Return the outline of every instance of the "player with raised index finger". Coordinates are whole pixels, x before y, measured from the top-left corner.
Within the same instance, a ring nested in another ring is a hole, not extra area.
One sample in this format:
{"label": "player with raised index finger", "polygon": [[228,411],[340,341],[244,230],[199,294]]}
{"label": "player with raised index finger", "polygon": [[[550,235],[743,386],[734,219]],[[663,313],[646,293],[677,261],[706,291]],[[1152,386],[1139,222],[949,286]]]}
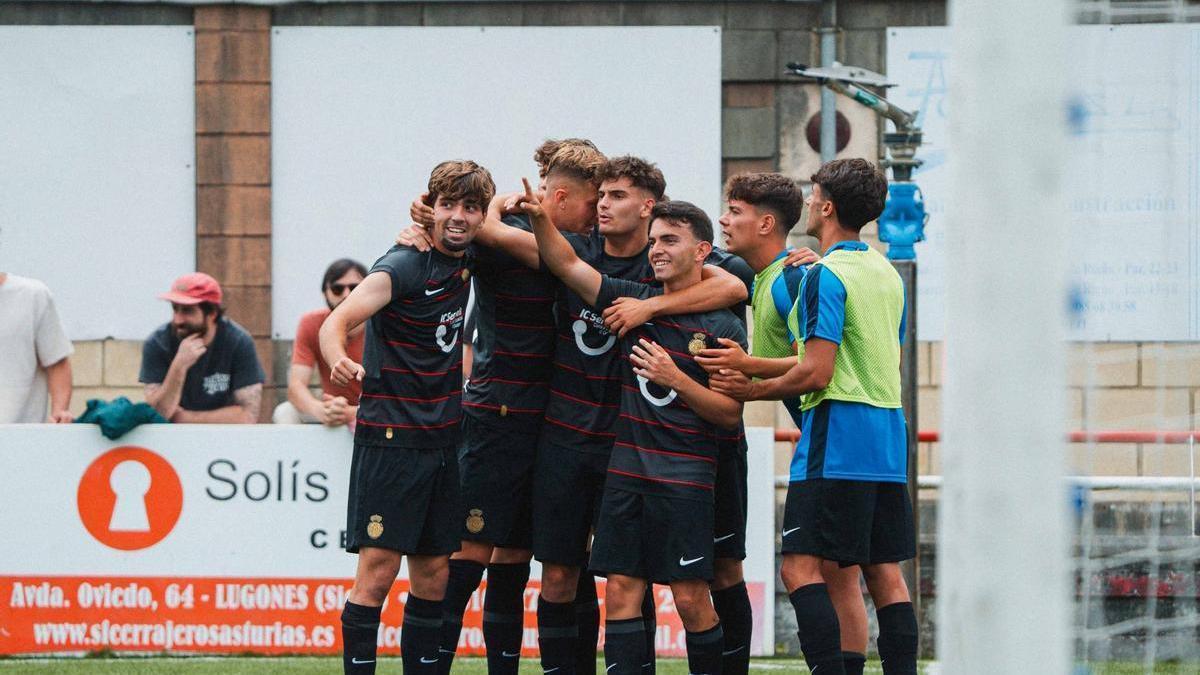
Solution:
{"label": "player with raised index finger", "polygon": [[[707,388],[707,374],[692,357],[724,337],[745,345],[745,331],[729,310],[716,311],[657,318],[630,331],[621,341],[622,355],[630,365],[622,370],[620,412],[590,564],[591,569],[608,576],[605,660],[611,675],[642,673],[646,651],[641,605],[648,582],[668,583],[687,634],[689,669],[692,673],[720,673],[724,639],[708,589],[713,576],[713,493],[721,430],[737,427],[741,419],[741,404]],[[711,251],[712,226],[703,211],[685,202],[656,203],[651,214],[649,259],[655,277],[668,295],[700,284],[703,262]],[[529,188],[521,205],[531,217],[544,263],[582,298],[602,309],[620,296],[650,297],[657,292],[649,285],[605,276],[582,260],[567,241],[555,231]]]}

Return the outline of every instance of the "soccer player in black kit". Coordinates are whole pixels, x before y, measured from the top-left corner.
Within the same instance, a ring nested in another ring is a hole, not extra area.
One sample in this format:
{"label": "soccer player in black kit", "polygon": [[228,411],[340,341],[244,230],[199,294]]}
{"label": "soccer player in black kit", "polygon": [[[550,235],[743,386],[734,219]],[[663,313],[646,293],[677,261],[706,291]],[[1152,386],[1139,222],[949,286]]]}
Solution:
{"label": "soccer player in black kit", "polygon": [[[745,343],[745,330],[729,310],[717,311],[660,318],[634,328],[621,342],[623,356],[631,366],[622,373],[620,414],[589,567],[608,576],[605,658],[609,675],[636,675],[642,671],[647,650],[640,608],[648,582],[668,583],[686,629],[690,673],[720,673],[724,639],[708,590],[713,574],[713,494],[721,431],[737,427],[741,420],[741,404],[707,388],[707,375],[692,357],[721,337]],[[702,210],[685,202],[656,203],[651,214],[649,259],[655,275],[668,295],[699,284],[704,261],[712,249],[712,224]],[[647,298],[656,292],[651,286],[605,276],[582,260],[546,217],[528,185],[521,206],[530,215],[545,265],[585,299],[603,309],[620,296]]]}
{"label": "soccer player in black kit", "polygon": [[[410,589],[404,612],[401,647],[405,674],[436,674],[439,660],[438,643],[450,553],[459,549],[459,489],[456,450],[461,438],[462,328],[470,284],[471,257],[466,252],[480,225],[496,188],[488,170],[468,160],[439,163],[428,182],[428,198],[434,210],[433,251],[395,246],[376,262],[365,279],[327,319],[320,330],[320,346],[336,383],[362,380],[362,396],[357,418],[347,514],[347,551],[359,554],[354,584],[342,615],[345,673],[374,673],[380,610],[398,573],[403,555],[408,557]],[[363,364],[354,363],[344,351],[348,331],[367,320]]]}

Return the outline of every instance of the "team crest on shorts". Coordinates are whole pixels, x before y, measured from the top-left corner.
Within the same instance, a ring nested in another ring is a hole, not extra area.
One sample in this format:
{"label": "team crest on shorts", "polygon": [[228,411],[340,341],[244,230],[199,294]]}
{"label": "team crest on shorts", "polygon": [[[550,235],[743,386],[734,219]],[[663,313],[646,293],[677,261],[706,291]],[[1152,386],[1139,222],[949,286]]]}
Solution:
{"label": "team crest on shorts", "polygon": [[382,536],[384,529],[381,515],[376,514],[369,517],[370,522],[367,526],[366,531],[368,536],[372,539],[377,539]]}
{"label": "team crest on shorts", "polygon": [[706,347],[705,338],[705,334],[697,332],[693,334],[692,340],[688,342],[688,350],[691,355],[698,355]]}
{"label": "team crest on shorts", "polygon": [[471,509],[467,518],[466,519],[466,527],[468,531],[473,534],[477,534],[484,529],[485,523],[482,510],[478,509]]}

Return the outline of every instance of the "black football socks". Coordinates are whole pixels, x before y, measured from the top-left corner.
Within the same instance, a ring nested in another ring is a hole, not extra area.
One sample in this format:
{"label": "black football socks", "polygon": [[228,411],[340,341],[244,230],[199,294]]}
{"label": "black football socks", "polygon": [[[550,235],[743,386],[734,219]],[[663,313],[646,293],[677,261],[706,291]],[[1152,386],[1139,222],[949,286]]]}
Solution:
{"label": "black football socks", "polygon": [[903,602],[888,605],[876,611],[880,631],[877,644],[884,675],[916,675],[917,669],[918,635],[919,631],[912,602]]}
{"label": "black football socks", "polygon": [[576,652],[575,675],[596,675],[597,649],[600,616],[594,576],[583,569],[580,574],[574,604],[578,629],[578,637],[575,648]]}
{"label": "black football socks", "polygon": [[524,608],[524,593],[530,572],[530,563],[490,563],[487,569],[487,587],[484,600],[483,628],[489,675],[516,675],[518,671],[523,634]]}
{"label": "black football socks", "polygon": [[558,603],[547,601],[544,597],[539,597],[537,609],[538,636],[543,673],[553,675],[574,675],[576,665],[576,645],[578,638],[578,627],[576,621],[576,606],[570,602]]}
{"label": "black football socks", "polygon": [[442,618],[439,640],[439,656],[438,671],[439,675],[449,675],[459,641],[465,609],[472,595],[480,585],[484,570],[483,564],[464,559],[450,559],[449,564],[449,572],[446,590],[441,606]]}
{"label": "black football socks", "polygon": [[373,675],[376,670],[376,660],[377,638],[380,621],[381,607],[373,607],[360,605],[347,601],[341,615],[343,647],[343,655],[344,673],[348,675]]}
{"label": "black football socks", "polygon": [[605,626],[605,646],[604,651],[606,666],[606,675],[642,675],[646,656],[645,634],[642,616],[620,620],[607,619]]}
{"label": "black football socks", "polygon": [[749,656],[753,625],[753,620],[751,606],[746,585],[744,581],[724,589],[712,591],[711,595],[724,635],[724,645],[722,653],[722,675],[747,675],[749,666]]}
{"label": "black football socks", "polygon": [[442,601],[436,601],[419,598],[410,592],[404,608],[401,636],[401,652],[404,675],[436,675],[439,671],[439,640],[442,624]]}
{"label": "black football socks", "polygon": [[721,675],[722,668],[724,636],[721,624],[718,622],[713,628],[700,632],[686,632],[686,639],[687,655],[690,675]]}
{"label": "black football socks", "polygon": [[642,666],[641,675],[655,675],[656,671],[656,608],[655,593],[652,584],[647,584],[642,606],[642,615],[645,650],[645,656]]}
{"label": "black football socks", "polygon": [[792,592],[789,596],[795,612],[801,649],[810,671],[819,671],[821,675],[844,675],[840,645],[840,628],[837,616],[825,583],[804,585]]}
{"label": "black football socks", "polygon": [[863,675],[866,659],[865,654],[856,652],[842,651],[842,662],[845,675]]}

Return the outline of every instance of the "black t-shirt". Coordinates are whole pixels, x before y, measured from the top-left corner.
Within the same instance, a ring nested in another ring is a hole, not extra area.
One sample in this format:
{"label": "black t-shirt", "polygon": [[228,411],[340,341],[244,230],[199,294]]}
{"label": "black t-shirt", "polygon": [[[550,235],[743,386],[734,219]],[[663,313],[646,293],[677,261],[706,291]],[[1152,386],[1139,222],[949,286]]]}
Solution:
{"label": "black t-shirt", "polygon": [[456,445],[460,439],[463,329],[466,304],[469,297],[471,254],[452,258],[435,250],[420,252],[413,248],[396,246],[374,263],[369,273],[384,271],[391,277],[392,299],[368,320],[364,348],[364,376],[355,440],[365,445],[416,447],[442,447]]}
{"label": "black t-shirt", "polygon": [[[217,323],[216,335],[204,353],[186,373],[180,400],[180,407],[192,411],[208,411],[237,404],[232,393],[238,389],[265,381],[265,375],[259,362],[252,338],[245,329],[227,318],[221,318]],[[150,384],[163,383],[180,343],[169,323],[155,330],[144,343],[139,382]]]}
{"label": "black t-shirt", "polygon": [[[557,446],[599,454],[608,454],[616,437],[615,429],[620,403],[622,362],[615,347],[616,337],[604,326],[601,309],[590,305],[564,285],[560,285],[556,311],[558,339],[550,392],[542,434]],[[649,285],[661,292],[648,259],[648,247],[634,256],[614,258],[604,251],[604,238],[594,230],[591,237],[568,237],[579,257],[606,276]],[[755,276],[753,270],[739,257],[715,248],[705,261],[737,275],[749,288]],[[723,432],[733,444],[745,447],[744,434],[736,430]],[[731,308],[741,322],[744,330],[746,302]]]}
{"label": "black t-shirt", "polygon": [[[621,363],[615,337],[604,325],[600,311],[564,285],[560,285],[556,307],[557,341],[543,436],[556,445],[590,453],[608,454],[616,437],[615,429],[620,403]],[[579,257],[603,274],[616,278],[647,283],[655,279],[645,250],[631,257],[613,257],[604,252],[604,238],[594,231],[590,237],[568,237]]]}
{"label": "black t-shirt", "polygon": [[[747,300],[729,307],[745,331],[747,324],[747,311],[753,292],[753,285],[756,274],[750,266],[741,258],[722,249],[714,248],[706,259],[705,264],[716,266],[738,277],[747,288]],[[743,425],[739,424],[734,430],[719,430],[718,435],[722,452],[747,452],[748,448]],[[655,282],[655,294],[661,294],[661,287]]]}
{"label": "black t-shirt", "polygon": [[[607,485],[633,492],[711,501],[722,437],[731,432],[701,418],[672,390],[666,389],[635,374],[628,359],[633,347],[642,339],[655,342],[666,350],[684,373],[706,387],[708,383],[708,373],[692,358],[699,349],[718,346],[717,338],[728,338],[746,347],[746,331],[729,309],[702,313],[673,315],[655,319],[632,330],[621,340],[621,384],[620,411],[608,472]],[[657,293],[655,289],[645,284],[604,277],[596,306],[607,307],[618,297],[629,296],[644,299]]]}
{"label": "black t-shirt", "polygon": [[[532,430],[540,426],[545,411],[555,340],[554,302],[559,280],[547,271],[531,269],[515,258],[498,249],[487,247],[475,247],[475,320],[476,332],[471,376],[464,387],[463,404],[466,413],[486,423],[510,425]],[[532,229],[526,216],[506,216],[502,222],[530,233]]]}

